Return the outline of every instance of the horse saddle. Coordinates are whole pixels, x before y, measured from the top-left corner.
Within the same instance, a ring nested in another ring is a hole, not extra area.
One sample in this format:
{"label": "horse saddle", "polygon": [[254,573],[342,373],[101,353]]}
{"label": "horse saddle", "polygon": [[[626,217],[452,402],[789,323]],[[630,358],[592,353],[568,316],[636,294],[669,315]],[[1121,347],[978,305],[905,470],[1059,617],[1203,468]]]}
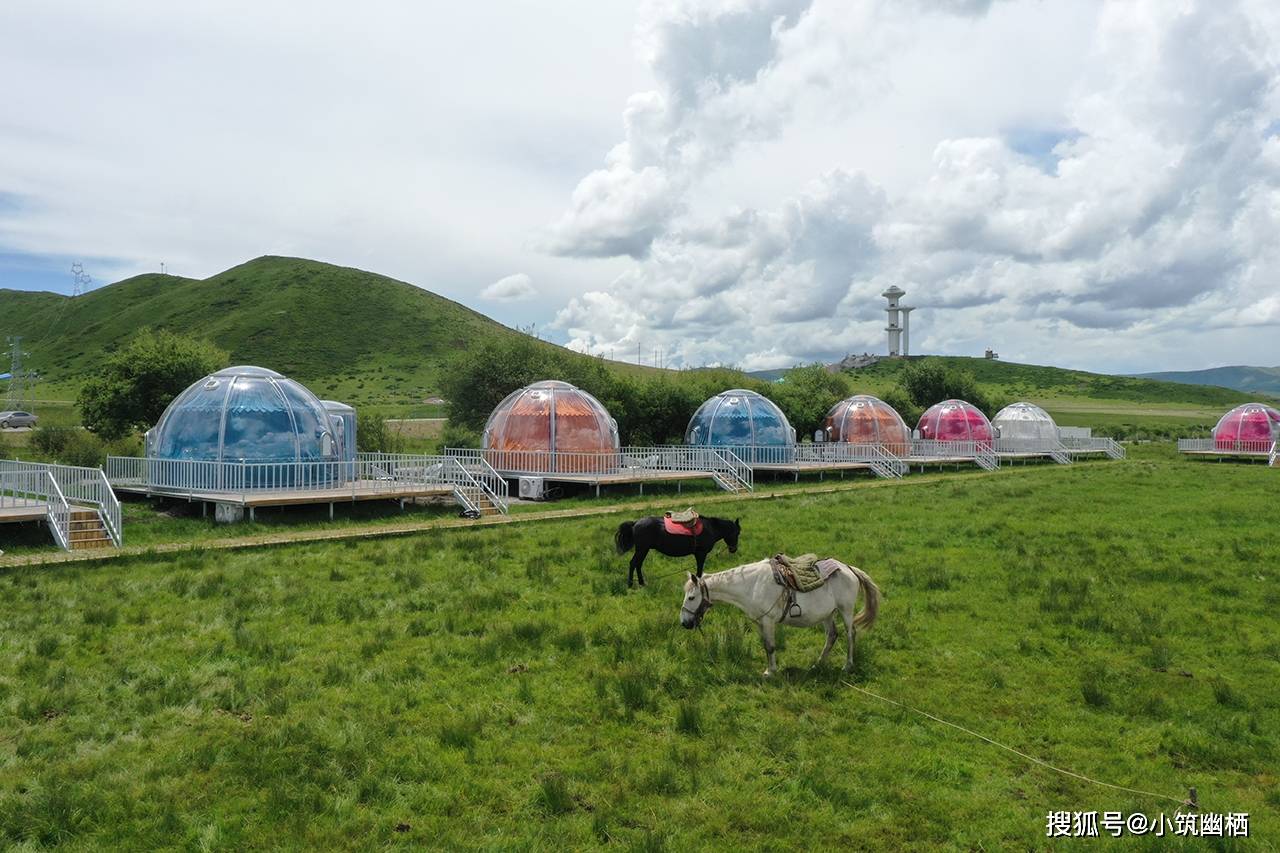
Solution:
{"label": "horse saddle", "polygon": [[770,560],[775,582],[779,585],[797,592],[809,592],[822,586],[842,565],[832,558],[820,559],[814,554],[807,554],[796,557],[790,557],[784,554],[776,554]]}
{"label": "horse saddle", "polygon": [[697,536],[703,532],[703,524],[697,511],[691,508],[681,511],[668,511],[664,513],[663,521],[666,532],[673,535]]}
{"label": "horse saddle", "polygon": [[842,564],[832,558],[819,559],[815,554],[807,554],[792,558],[780,553],[769,558],[775,582],[786,590],[786,603],[783,613],[785,617],[799,618],[802,614],[802,609],[796,600],[797,593],[807,592],[820,588],[834,574],[841,568]]}

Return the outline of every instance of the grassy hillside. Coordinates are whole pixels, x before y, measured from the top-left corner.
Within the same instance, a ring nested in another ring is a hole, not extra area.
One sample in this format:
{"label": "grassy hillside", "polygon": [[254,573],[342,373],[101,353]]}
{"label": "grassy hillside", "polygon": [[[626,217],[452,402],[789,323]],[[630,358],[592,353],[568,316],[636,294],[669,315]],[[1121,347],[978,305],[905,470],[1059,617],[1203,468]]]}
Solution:
{"label": "grassy hillside", "polygon": [[1252,394],[1280,397],[1280,367],[1227,366],[1223,367],[1192,371],[1178,371],[1138,374],[1142,378],[1181,383],[1220,386]]}
{"label": "grassy hillside", "polygon": [[[358,404],[414,405],[436,391],[440,366],[445,357],[487,337],[521,334],[462,305],[412,285],[369,272],[302,259],[263,256],[204,280],[152,274],[137,276],[72,299],[53,294],[0,290],[0,335],[24,335],[29,367],[43,374],[40,396],[70,398],[104,354],[145,325],[208,339],[231,352],[233,362],[263,365],[303,380],[319,394]],[[652,370],[618,363],[620,371]]]}
{"label": "grassy hillside", "polygon": [[[230,351],[233,362],[266,365],[306,382],[319,395],[340,399],[387,416],[434,417],[445,413],[421,401],[439,392],[442,365],[448,356],[490,339],[521,334],[462,305],[415,286],[369,272],[301,259],[263,256],[204,280],[152,274],[137,276],[72,299],[54,294],[0,290],[0,336],[22,334],[30,368],[43,375],[37,398],[70,400],[106,353],[147,325],[209,340]],[[1141,424],[1144,428],[1208,428],[1224,409],[1253,396],[1225,389],[978,359],[945,357],[947,362],[968,368],[997,400],[1027,399],[1047,407],[1062,423],[1103,427]],[[880,394],[894,385],[903,362],[895,359],[849,373],[857,390]],[[68,407],[35,406],[46,423],[75,422],[75,413]],[[656,369],[615,362],[610,365],[619,372],[653,374]],[[741,385],[740,374],[729,371],[727,382]]]}

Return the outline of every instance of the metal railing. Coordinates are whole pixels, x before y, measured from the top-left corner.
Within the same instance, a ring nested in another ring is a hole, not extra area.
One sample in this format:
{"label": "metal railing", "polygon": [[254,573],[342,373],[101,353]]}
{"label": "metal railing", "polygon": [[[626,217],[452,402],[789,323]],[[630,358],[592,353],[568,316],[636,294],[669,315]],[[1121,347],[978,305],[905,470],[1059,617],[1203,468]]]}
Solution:
{"label": "metal railing", "polygon": [[[224,462],[200,460],[175,460],[133,457],[107,457],[105,478],[115,485],[173,496],[193,498],[203,495],[236,495],[243,499],[266,492],[310,494],[327,493],[338,499],[348,494],[352,497],[395,493],[414,488],[451,490],[468,509],[477,508],[481,494],[503,513],[507,509],[506,484],[488,465],[469,470],[444,455],[361,453],[353,460],[288,462]],[[476,493],[462,494],[473,487]]]}
{"label": "metal railing", "polygon": [[925,463],[955,459],[960,460],[971,460],[984,469],[993,470],[999,468],[999,461],[991,441],[955,441],[932,439],[912,439],[910,460]]}
{"label": "metal railing", "polygon": [[33,503],[43,507],[46,520],[58,545],[65,550],[70,550],[70,507],[52,472],[40,469],[29,463],[0,460],[0,508],[13,507],[29,508]]}
{"label": "metal railing", "polygon": [[1047,456],[1060,464],[1070,464],[1072,460],[1069,451],[1058,439],[1028,439],[996,438],[993,445],[995,453],[999,456]]}
{"label": "metal railing", "polygon": [[1268,458],[1268,465],[1271,467],[1275,467],[1280,460],[1280,440],[1277,440],[1273,445]]}
{"label": "metal railing", "polygon": [[445,456],[462,468],[462,472],[475,483],[493,505],[502,513],[507,513],[509,508],[509,487],[507,481],[480,454],[471,456]]}
{"label": "metal railing", "polygon": [[465,460],[469,467],[483,460],[498,477],[541,476],[551,479],[562,476],[574,479],[615,476],[660,477],[663,473],[703,472],[727,490],[753,489],[753,481],[749,466],[731,450],[717,447],[669,445],[660,446],[622,447],[615,451],[564,451],[445,448],[445,454]]}
{"label": "metal railing", "polygon": [[46,463],[15,461],[0,461],[0,470],[9,473],[34,473],[38,476],[41,472],[48,474],[57,487],[57,494],[46,488],[46,499],[53,503],[56,499],[69,506],[90,507],[97,512],[112,542],[119,547],[123,544],[122,512],[120,504],[105,474],[102,469]]}
{"label": "metal railing", "polygon": [[1179,452],[1196,453],[1212,453],[1268,456],[1269,460],[1276,443],[1266,440],[1241,440],[1204,438],[1202,439],[1178,439],[1178,448]]}
{"label": "metal railing", "polygon": [[1127,454],[1124,447],[1113,439],[1108,437],[1085,437],[1061,436],[1060,441],[1066,450],[1072,454],[1091,453],[1102,453],[1113,459],[1125,459]]}

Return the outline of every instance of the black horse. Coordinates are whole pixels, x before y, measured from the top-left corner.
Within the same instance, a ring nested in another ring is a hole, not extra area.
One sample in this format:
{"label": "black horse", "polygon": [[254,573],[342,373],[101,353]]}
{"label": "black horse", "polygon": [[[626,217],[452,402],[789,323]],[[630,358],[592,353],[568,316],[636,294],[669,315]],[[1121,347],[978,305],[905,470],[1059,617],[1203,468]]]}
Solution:
{"label": "black horse", "polygon": [[630,562],[628,577],[628,586],[633,585],[633,576],[638,576],[640,586],[645,585],[642,567],[649,550],[654,549],[667,556],[695,556],[697,565],[697,575],[701,577],[706,556],[718,541],[724,540],[730,553],[736,553],[741,529],[739,521],[710,517],[701,517],[703,528],[698,535],[674,535],[666,532],[663,517],[651,516],[620,524],[615,535],[615,542],[618,554],[623,554],[635,547],[635,553]]}

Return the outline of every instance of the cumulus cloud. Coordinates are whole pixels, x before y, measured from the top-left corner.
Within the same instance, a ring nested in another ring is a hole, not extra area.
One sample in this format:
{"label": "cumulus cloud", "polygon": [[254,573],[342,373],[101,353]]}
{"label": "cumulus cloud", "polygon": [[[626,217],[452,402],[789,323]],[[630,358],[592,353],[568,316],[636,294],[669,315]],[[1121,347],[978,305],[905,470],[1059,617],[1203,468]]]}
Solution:
{"label": "cumulus cloud", "polygon": [[512,302],[529,300],[535,298],[538,294],[530,276],[524,273],[516,273],[502,278],[487,286],[480,294],[482,299],[499,302]]}
{"label": "cumulus cloud", "polygon": [[[1280,250],[1273,236],[1280,221],[1280,17],[1267,3],[1116,1],[1099,3],[1059,102],[1034,107],[998,126],[964,119],[968,133],[938,136],[921,178],[891,191],[855,163],[835,161],[801,189],[769,206],[716,205],[699,183],[717,169],[731,169],[736,151],[784,131],[796,106],[818,89],[833,100],[858,104],[892,96],[893,84],[869,88],[871,61],[904,44],[903,15],[964,18],[946,27],[976,42],[1019,10],[1011,3],[921,2],[908,14],[902,4],[855,3],[843,23],[823,0],[788,5],[723,0],[695,14],[685,4],[660,8],[645,30],[660,91],[635,97],[628,107],[626,140],[611,152],[607,168],[585,177],[556,229],[558,252],[581,255],[626,253],[635,259],[607,290],[573,299],[555,320],[578,346],[594,349],[645,338],[675,350],[686,365],[722,361],[766,368],[883,346],[881,289],[898,283],[921,310],[913,317],[913,350],[979,351],[984,343],[1046,362],[1096,343],[1092,359],[1130,359],[1137,340],[1154,353],[1184,351],[1190,337],[1221,347],[1212,329],[1247,329],[1280,322]],[[978,62],[978,56],[957,40],[947,60]],[[857,107],[840,119],[857,125]]]}

